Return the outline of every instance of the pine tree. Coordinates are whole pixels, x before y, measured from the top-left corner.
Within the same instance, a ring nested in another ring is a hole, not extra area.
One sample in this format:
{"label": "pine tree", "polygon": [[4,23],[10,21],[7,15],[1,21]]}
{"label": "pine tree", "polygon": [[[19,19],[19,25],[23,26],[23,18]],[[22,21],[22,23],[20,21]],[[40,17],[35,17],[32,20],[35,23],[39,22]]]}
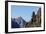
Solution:
{"label": "pine tree", "polygon": [[36,20],[36,16],[34,11],[33,10],[31,21],[32,27],[37,26],[35,24]]}
{"label": "pine tree", "polygon": [[35,16],[35,12],[33,12],[32,15],[33,18]]}
{"label": "pine tree", "polygon": [[32,15],[32,21],[35,22],[36,18],[35,12],[33,12]]}

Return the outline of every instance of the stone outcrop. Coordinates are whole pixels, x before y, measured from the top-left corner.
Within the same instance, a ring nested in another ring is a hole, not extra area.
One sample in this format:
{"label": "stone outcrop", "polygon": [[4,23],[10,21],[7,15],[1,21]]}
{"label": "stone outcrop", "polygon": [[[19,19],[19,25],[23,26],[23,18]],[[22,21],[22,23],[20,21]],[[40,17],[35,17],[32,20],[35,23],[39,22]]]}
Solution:
{"label": "stone outcrop", "polygon": [[34,14],[31,19],[26,25],[25,27],[40,27],[41,25],[41,8],[39,8],[37,12],[37,14],[33,13]]}

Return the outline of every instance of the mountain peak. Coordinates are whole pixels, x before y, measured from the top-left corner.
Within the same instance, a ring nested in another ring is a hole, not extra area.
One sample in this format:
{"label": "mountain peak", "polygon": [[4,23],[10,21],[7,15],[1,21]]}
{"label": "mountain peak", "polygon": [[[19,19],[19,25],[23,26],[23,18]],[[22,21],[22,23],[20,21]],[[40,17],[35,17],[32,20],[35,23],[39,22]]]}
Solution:
{"label": "mountain peak", "polygon": [[16,16],[15,19],[22,19],[22,17],[20,16]]}
{"label": "mountain peak", "polygon": [[20,27],[24,27],[26,22],[20,15],[18,18],[18,16],[14,19],[13,20],[14,22],[18,24],[19,24]]}

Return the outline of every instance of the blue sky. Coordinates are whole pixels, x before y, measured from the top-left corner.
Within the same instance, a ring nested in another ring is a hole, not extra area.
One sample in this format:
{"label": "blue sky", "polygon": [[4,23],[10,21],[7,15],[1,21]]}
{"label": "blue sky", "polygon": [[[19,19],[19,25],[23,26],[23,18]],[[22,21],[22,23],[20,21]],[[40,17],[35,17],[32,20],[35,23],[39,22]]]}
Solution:
{"label": "blue sky", "polygon": [[28,22],[29,20],[30,22],[32,14],[33,10],[35,12],[37,12],[37,10],[41,7],[37,6],[23,6],[11,5],[11,17],[14,18],[17,16],[21,16],[24,20]]}

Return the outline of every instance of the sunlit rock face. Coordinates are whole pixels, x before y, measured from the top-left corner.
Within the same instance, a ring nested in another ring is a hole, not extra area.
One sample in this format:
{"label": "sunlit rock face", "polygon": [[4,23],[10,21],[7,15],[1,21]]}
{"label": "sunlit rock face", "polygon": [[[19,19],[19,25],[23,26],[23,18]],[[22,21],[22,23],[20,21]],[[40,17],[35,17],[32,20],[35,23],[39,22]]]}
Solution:
{"label": "sunlit rock face", "polygon": [[[18,15],[15,19],[14,17],[14,22],[18,24],[19,26],[19,28],[24,28],[25,26],[26,21],[20,16],[18,18]],[[13,25],[13,24],[12,23],[12,25]]]}
{"label": "sunlit rock face", "polygon": [[[41,25],[41,8],[39,8],[37,12],[37,14],[35,14],[35,18],[31,18],[31,19],[26,25],[26,27],[40,27]],[[34,20],[36,21],[33,21]]]}
{"label": "sunlit rock face", "polygon": [[39,8],[39,9],[36,16],[36,21],[37,25],[41,26],[41,8]]}

